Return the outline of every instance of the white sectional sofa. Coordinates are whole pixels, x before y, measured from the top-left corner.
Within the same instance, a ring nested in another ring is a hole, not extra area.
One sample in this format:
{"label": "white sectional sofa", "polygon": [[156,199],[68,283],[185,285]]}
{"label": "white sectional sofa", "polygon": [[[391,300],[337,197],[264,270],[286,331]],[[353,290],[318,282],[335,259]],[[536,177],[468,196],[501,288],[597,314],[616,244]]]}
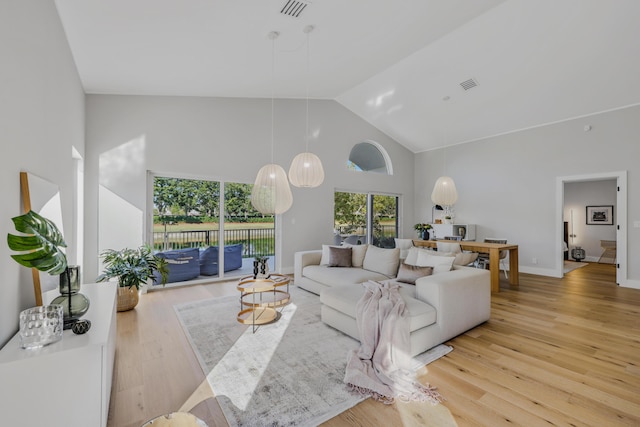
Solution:
{"label": "white sectional sofa", "polygon": [[[395,281],[395,275],[388,276],[389,270],[377,266],[385,263],[380,261],[380,248],[375,248],[378,255],[373,265],[365,262],[363,266],[382,270],[382,272],[359,267],[331,267],[321,264],[322,250],[299,252],[295,254],[294,267],[294,283],[299,287],[320,295],[322,321],[354,338],[359,339],[356,318],[356,304],[364,293],[364,289],[360,284],[368,280],[392,280],[401,285],[401,294],[407,306],[410,318],[411,355],[417,355],[462,333],[490,319],[491,304],[490,273],[485,270],[453,265],[451,270],[436,267],[434,274],[416,279],[415,285]],[[415,262],[415,253],[408,255]],[[411,248],[414,253],[424,249]]]}

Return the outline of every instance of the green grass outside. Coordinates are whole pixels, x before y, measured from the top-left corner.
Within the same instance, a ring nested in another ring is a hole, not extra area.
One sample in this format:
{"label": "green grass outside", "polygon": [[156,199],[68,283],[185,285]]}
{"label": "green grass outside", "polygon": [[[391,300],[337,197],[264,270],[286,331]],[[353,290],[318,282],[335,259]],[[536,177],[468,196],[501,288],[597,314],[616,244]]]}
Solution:
{"label": "green grass outside", "polygon": [[[216,223],[194,223],[196,224],[186,223],[169,224],[165,227],[167,231],[189,231],[212,230],[219,230],[219,223],[215,222]],[[269,229],[274,228],[274,223],[235,223],[225,222],[225,229]],[[165,228],[163,224],[154,224],[153,231],[156,232],[164,232]]]}

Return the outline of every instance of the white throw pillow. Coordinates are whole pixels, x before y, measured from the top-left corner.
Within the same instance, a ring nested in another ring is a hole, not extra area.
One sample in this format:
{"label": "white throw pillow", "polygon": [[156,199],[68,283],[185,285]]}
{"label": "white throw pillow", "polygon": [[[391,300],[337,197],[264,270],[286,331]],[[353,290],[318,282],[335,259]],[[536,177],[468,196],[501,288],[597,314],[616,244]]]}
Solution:
{"label": "white throw pillow", "polygon": [[400,249],[400,259],[403,260],[407,257],[409,250],[413,245],[412,239],[403,239],[395,238],[395,247]]}
{"label": "white throw pillow", "polygon": [[422,252],[425,252],[429,254],[431,253],[435,253],[435,251],[428,249],[416,247],[411,247],[408,251],[407,257],[404,259],[404,263],[410,265],[417,265],[417,262],[418,254]]}
{"label": "white throw pillow", "polygon": [[344,247],[350,247],[352,250],[352,267],[358,267],[362,268],[364,260],[368,245],[366,244],[359,245],[355,245],[344,243],[341,245]]}
{"label": "white throw pillow", "polygon": [[437,274],[450,271],[452,268],[453,263],[455,259],[455,256],[441,256],[429,254],[427,251],[419,251],[416,265],[422,267],[429,266],[434,267],[433,274]]}
{"label": "white throw pillow", "polygon": [[364,269],[382,274],[389,277],[395,277],[398,271],[400,250],[399,248],[387,249],[380,248],[370,245],[366,252],[363,264]]}

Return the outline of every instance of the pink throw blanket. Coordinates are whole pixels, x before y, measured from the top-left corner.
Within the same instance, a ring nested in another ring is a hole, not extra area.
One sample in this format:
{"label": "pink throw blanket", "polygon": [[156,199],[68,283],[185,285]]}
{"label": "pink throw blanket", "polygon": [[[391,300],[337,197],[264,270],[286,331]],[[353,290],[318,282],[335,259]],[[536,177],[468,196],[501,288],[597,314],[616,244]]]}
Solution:
{"label": "pink throw blanket", "polygon": [[360,348],[349,353],[344,381],[352,390],[361,394],[389,404],[397,398],[403,401],[428,401],[435,405],[443,399],[436,390],[428,385],[424,386],[418,382],[411,368],[409,329],[409,320],[405,303],[399,293],[399,285],[391,283],[383,283],[369,281],[362,284],[366,290],[364,295],[357,304],[357,323],[361,339]]}

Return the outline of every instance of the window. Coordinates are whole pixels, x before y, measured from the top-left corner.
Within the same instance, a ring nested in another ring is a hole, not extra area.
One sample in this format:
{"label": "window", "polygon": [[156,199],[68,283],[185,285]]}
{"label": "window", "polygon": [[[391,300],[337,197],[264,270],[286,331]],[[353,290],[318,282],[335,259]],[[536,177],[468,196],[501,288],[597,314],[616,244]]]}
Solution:
{"label": "window", "polygon": [[393,174],[391,161],[385,149],[379,144],[373,141],[366,141],[356,144],[351,150],[347,164],[348,169],[356,171],[362,171],[378,173],[389,175]]}
{"label": "window", "polygon": [[362,244],[370,242],[375,246],[392,249],[395,245],[394,238],[398,236],[398,196],[369,193],[341,192],[337,190],[334,195],[334,227],[336,235],[343,241],[354,244]]}

